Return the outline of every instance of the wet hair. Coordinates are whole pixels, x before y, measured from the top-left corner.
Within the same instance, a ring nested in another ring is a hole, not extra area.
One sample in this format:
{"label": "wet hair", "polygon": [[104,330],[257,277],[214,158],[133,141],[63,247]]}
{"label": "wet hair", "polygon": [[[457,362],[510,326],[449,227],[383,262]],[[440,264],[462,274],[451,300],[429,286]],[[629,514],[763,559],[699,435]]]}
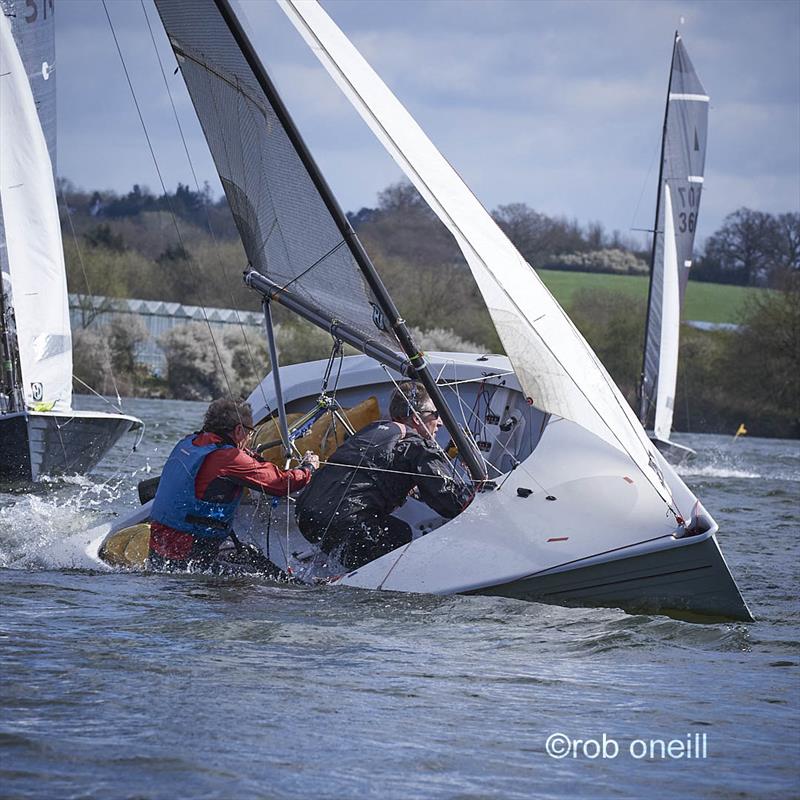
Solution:
{"label": "wet hair", "polygon": [[389,405],[389,414],[391,419],[398,420],[412,417],[414,412],[418,412],[427,405],[431,405],[431,399],[426,389],[421,383],[414,381],[406,381],[398,385],[391,397]]}
{"label": "wet hair", "polygon": [[206,412],[203,423],[203,431],[220,435],[226,435],[232,432],[240,423],[246,426],[252,426],[252,408],[246,401],[222,398],[212,401]]}

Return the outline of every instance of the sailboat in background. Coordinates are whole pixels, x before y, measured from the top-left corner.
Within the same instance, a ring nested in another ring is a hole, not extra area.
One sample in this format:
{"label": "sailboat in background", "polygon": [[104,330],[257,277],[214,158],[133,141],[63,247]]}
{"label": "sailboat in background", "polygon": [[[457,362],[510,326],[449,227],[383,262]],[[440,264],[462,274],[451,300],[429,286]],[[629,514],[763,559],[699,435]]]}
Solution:
{"label": "sailboat in background", "polygon": [[639,397],[639,419],[647,430],[652,422],[651,440],[672,463],[678,463],[695,454],[692,449],[670,441],[676,390],[681,313],[690,270],[704,176],[709,99],[692,65],[680,35],[676,32],[674,42],[663,128],[646,324],[642,374]]}
{"label": "sailboat in background", "polygon": [[[426,135],[317,2],[279,0],[280,6],[332,77],[456,239],[479,286],[508,356],[467,353],[421,353],[356,234],[349,224],[227,0],[155,0],[205,135],[251,265],[245,280],[269,303],[276,302],[361,351],[332,370],[333,360],[278,367],[250,395],[256,421],[265,433],[274,432],[276,412],[288,448],[287,416],[315,410],[332,390],[343,408],[370,402],[384,409],[398,379],[405,375],[424,381],[459,452],[452,478],[473,483],[473,502],[453,521],[411,499],[396,512],[415,532],[411,542],[347,574],[297,530],[290,497],[277,504],[253,494],[239,508],[233,524],[238,538],[263,546],[275,564],[311,581],[334,574],[334,584],[369,589],[443,594],[480,593],[553,602],[658,610],[676,609],[748,620],[752,618],[718,547],[716,522],[651,444],[639,422],[597,357],[537,276]],[[50,556],[59,563],[88,568],[141,568],[146,558],[150,501],[136,512],[57,544]]]}
{"label": "sailboat in background", "polygon": [[35,481],[45,475],[80,474],[92,469],[123,434],[143,424],[137,418],[122,414],[72,410],[72,347],[65,268],[54,182],[55,130],[54,25],[53,2],[18,3],[0,2],[0,196],[0,265],[3,274],[0,295],[0,335],[2,351],[2,371],[0,375],[0,481]]}

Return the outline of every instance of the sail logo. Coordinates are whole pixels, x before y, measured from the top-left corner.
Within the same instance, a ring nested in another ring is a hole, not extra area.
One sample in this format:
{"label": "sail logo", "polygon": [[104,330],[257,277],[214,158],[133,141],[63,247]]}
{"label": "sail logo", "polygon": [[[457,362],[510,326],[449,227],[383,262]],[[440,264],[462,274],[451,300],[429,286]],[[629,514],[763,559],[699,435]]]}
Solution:
{"label": "sail logo", "polygon": [[385,316],[377,304],[371,302],[372,310],[372,321],[379,330],[383,331],[387,331]]}
{"label": "sail logo", "polygon": [[44,392],[42,382],[31,382],[31,389],[32,399],[37,402],[43,401]]}

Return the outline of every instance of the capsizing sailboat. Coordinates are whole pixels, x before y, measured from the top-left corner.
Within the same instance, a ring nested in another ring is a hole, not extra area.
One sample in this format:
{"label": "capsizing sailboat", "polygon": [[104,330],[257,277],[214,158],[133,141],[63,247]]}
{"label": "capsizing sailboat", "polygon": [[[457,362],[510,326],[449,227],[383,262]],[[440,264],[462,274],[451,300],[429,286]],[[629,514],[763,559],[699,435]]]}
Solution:
{"label": "capsizing sailboat", "polygon": [[681,313],[693,255],[693,248],[704,178],[709,98],[694,69],[680,35],[676,31],[674,41],[664,118],[654,226],[642,372],[639,396],[639,419],[647,429],[652,422],[652,441],[671,463],[678,463],[695,454],[693,450],[670,440],[676,391]]}
{"label": "capsizing sailboat", "polygon": [[38,481],[41,477],[84,473],[92,469],[123,434],[142,425],[140,420],[126,414],[79,411],[72,408],[72,347],[65,268],[54,182],[55,134],[54,18],[52,1],[35,4],[4,0],[0,5],[0,237],[0,267],[3,275],[0,296],[0,335],[2,354],[0,377],[0,483]]}
{"label": "capsizing sailboat", "polygon": [[[473,502],[450,522],[411,499],[396,513],[412,525],[413,542],[344,575],[296,530],[289,497],[279,502],[256,496],[240,507],[234,524],[238,536],[259,544],[273,562],[308,581],[326,574],[338,585],[405,592],[494,594],[523,599],[655,611],[678,610],[738,619],[753,619],[719,550],[716,522],[655,448],[601,363],[550,293],[457,174],[356,49],[316,2],[278,0],[281,7],[338,85],[458,242],[491,314],[507,355],[420,353],[369,257],[343,214],[227,0],[155,0],[195,107],[250,261],[246,282],[263,296],[266,310],[276,301],[364,354],[343,358],[334,371],[331,360],[278,368],[273,347],[273,371],[250,396],[256,418],[267,434],[279,431],[286,447],[293,435],[311,436],[319,409],[381,410],[402,375],[425,381],[459,453],[453,470],[477,489]],[[149,502],[132,516],[63,542],[61,560],[76,566],[141,567],[146,549]]]}

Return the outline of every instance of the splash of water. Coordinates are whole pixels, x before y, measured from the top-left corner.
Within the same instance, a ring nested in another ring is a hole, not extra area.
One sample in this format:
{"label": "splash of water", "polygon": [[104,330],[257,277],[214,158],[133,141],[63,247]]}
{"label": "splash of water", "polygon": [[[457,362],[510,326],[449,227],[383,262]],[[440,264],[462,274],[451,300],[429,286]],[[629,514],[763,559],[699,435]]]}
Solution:
{"label": "splash of water", "polygon": [[702,477],[725,478],[758,479],[762,477],[759,473],[747,470],[709,465],[701,466],[696,466],[689,464],[678,468],[678,473],[683,477]]}
{"label": "splash of water", "polygon": [[94,482],[90,478],[77,476],[53,481],[44,481],[33,491],[17,495],[0,495],[0,568],[20,563],[35,563],[40,552],[56,543],[97,524],[108,515],[108,511],[127,489],[125,483]]}

